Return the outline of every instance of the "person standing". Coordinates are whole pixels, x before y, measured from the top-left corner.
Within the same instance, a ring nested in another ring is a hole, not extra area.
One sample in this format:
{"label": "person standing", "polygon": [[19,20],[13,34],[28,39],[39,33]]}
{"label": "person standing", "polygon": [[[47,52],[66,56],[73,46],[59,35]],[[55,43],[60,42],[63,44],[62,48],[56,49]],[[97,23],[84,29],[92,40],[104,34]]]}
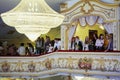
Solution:
{"label": "person standing", "polygon": [[96,50],[105,50],[103,49],[104,39],[104,35],[102,34],[100,34],[99,39],[97,39],[95,44],[96,48]]}
{"label": "person standing", "polygon": [[21,43],[20,46],[17,51],[20,56],[26,55],[25,54],[25,50],[24,43]]}
{"label": "person standing", "polygon": [[88,48],[89,46],[89,51],[94,51],[95,49],[94,43],[93,43],[92,39],[89,39],[89,44]]}
{"label": "person standing", "polygon": [[4,49],[2,45],[2,42],[0,42],[0,56],[3,55]]}
{"label": "person standing", "polygon": [[105,36],[104,43],[103,48],[104,46],[104,50],[106,50],[109,44],[109,34],[106,34]]}
{"label": "person standing", "polygon": [[45,44],[45,42],[43,37],[41,37],[41,53],[44,53],[45,48],[44,50]]}
{"label": "person standing", "polygon": [[34,48],[32,44],[31,43],[27,43],[28,47],[28,54],[30,55],[34,55]]}
{"label": "person standing", "polygon": [[110,34],[109,43],[107,49],[104,51],[113,51],[113,34]]}
{"label": "person standing", "polygon": [[96,41],[98,38],[98,36],[96,32],[94,32],[92,40],[93,44],[93,49],[96,50],[96,46],[95,45]]}
{"label": "person standing", "polygon": [[57,51],[59,47],[58,41],[57,37],[54,41],[54,44],[53,51]]}
{"label": "person standing", "polygon": [[83,49],[84,51],[88,51],[89,49],[89,37],[87,35],[85,38],[84,46],[83,44]]}
{"label": "person standing", "polygon": [[41,38],[39,36],[38,38],[35,43],[36,43],[35,46],[36,44],[35,48],[36,46],[36,54],[38,54],[38,56],[41,52],[41,44],[42,46],[41,42]]}
{"label": "person standing", "polygon": [[72,37],[70,46],[70,50],[75,50],[75,37]]}
{"label": "person standing", "polygon": [[8,46],[8,51],[7,55],[15,56],[16,54],[16,46],[13,44],[12,44]]}
{"label": "person standing", "polygon": [[81,42],[78,36],[76,36],[75,41],[76,39],[75,46],[75,50],[79,50],[82,51],[83,49],[83,45],[82,40]]}
{"label": "person standing", "polygon": [[47,53],[49,49],[50,39],[50,37],[48,36],[46,36],[45,47],[45,53]]}
{"label": "person standing", "polygon": [[53,47],[51,43],[50,42],[49,47],[48,53],[53,52]]}

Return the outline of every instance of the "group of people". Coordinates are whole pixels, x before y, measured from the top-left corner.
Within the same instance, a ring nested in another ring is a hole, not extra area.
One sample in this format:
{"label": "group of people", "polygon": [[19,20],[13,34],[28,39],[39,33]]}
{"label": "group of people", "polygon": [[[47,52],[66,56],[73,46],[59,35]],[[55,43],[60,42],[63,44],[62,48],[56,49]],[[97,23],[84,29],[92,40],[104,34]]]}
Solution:
{"label": "group of people", "polygon": [[14,44],[7,44],[3,45],[5,44],[0,42],[0,56],[14,56],[23,55],[28,53],[29,52],[27,51],[32,52],[32,48],[33,49],[31,46],[33,45],[31,43],[27,43],[27,44],[26,48],[24,45],[26,44],[22,43],[21,43],[19,47],[15,47],[17,46]]}
{"label": "group of people", "polygon": [[45,41],[43,37],[38,37],[36,41],[35,42],[35,46],[34,46],[30,43],[28,43],[28,45],[25,49],[24,44],[25,43],[21,43],[21,44],[17,51],[19,54],[20,55],[38,55],[45,54],[53,52],[57,50],[60,50],[61,46],[60,41],[61,40],[57,38],[53,40],[52,39],[51,41],[49,36],[46,36],[46,40]]}
{"label": "group of people", "polygon": [[0,55],[14,56],[18,55],[16,56],[20,55],[24,56],[25,55],[39,55],[48,53],[53,52],[57,50],[60,50],[61,46],[60,39],[56,38],[54,40],[50,40],[50,37],[48,36],[47,35],[45,41],[43,37],[38,37],[37,40],[36,40],[34,45],[30,43],[24,44],[26,43],[20,43],[20,46],[18,47],[15,46],[15,44],[7,45],[7,43],[5,47],[5,45],[2,44],[4,43],[0,43]]}
{"label": "group of people", "polygon": [[105,34],[105,36],[102,34],[100,34],[98,38],[97,34],[93,34],[93,38],[91,39],[87,36],[85,37],[85,41],[84,42],[80,40],[80,38],[78,36],[74,37],[71,39],[71,43],[69,47],[69,50],[72,50],[77,51],[75,50],[84,51],[113,51],[113,34]]}
{"label": "group of people", "polygon": [[54,40],[50,40],[50,37],[48,36],[46,36],[46,38],[45,42],[43,37],[37,37],[39,38],[35,41],[36,45],[35,43],[36,53],[35,54],[49,53],[54,51],[62,49],[61,48],[61,42],[59,38],[55,38]]}
{"label": "group of people", "polygon": [[[61,50],[61,40],[57,38],[53,40],[50,40],[50,37],[48,36],[47,35],[45,41],[43,37],[38,37],[36,41],[35,40],[35,44],[34,47],[31,43],[27,43],[27,47],[25,44],[26,43],[21,43],[19,47],[18,48],[13,44],[12,44],[8,46],[7,45],[5,42],[3,45],[0,41],[0,55],[13,55],[11,56],[18,55],[39,55],[48,53],[53,52],[57,50]],[[106,35],[100,34],[98,38],[97,34],[93,34],[93,38],[89,38],[88,36],[85,37],[85,41],[84,42],[80,40],[81,39],[77,36],[72,38],[71,41],[69,48],[69,50],[78,51],[113,51],[113,34],[104,34]]]}

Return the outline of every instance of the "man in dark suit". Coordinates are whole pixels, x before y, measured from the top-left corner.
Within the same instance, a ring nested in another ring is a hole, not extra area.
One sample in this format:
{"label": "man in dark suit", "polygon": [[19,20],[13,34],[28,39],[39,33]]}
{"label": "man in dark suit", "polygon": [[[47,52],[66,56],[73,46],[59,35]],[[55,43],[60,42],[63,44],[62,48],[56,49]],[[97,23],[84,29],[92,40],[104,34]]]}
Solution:
{"label": "man in dark suit", "polygon": [[76,36],[76,43],[75,41],[76,50],[78,50],[82,51],[83,50],[83,46],[82,41],[81,42],[78,36]]}

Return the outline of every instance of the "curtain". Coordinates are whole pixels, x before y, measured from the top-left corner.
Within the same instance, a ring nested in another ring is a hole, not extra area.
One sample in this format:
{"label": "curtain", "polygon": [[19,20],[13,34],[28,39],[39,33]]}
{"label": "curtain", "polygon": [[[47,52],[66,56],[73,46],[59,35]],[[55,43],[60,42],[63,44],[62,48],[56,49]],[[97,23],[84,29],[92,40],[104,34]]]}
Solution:
{"label": "curtain", "polygon": [[108,33],[108,34],[113,33],[114,29],[113,23],[107,23],[103,25],[105,29]]}
{"label": "curtain", "polygon": [[77,25],[76,27],[76,25],[72,25],[69,30],[68,37],[68,49],[70,49],[71,44],[71,40],[74,35],[74,34],[76,30]]}
{"label": "curtain", "polygon": [[103,25],[103,26],[105,29],[109,34],[112,33],[113,33],[114,29],[114,24],[112,23],[104,23],[104,19],[102,17],[96,16],[84,16],[82,17],[81,17],[77,20],[79,20],[79,24],[82,26],[86,26],[87,24],[91,26],[97,23]]}
{"label": "curtain", "polygon": [[84,17],[80,17],[79,20],[80,25],[82,26],[86,26],[87,25],[86,20],[86,18]]}
{"label": "curtain", "polygon": [[97,19],[98,21],[98,16],[86,16],[86,20],[87,24],[90,24],[88,25],[93,26],[95,23],[96,25]]}
{"label": "curtain", "polygon": [[99,17],[97,22],[99,23],[97,24],[102,24],[104,21],[104,19],[100,17]]}
{"label": "curtain", "polygon": [[80,17],[79,19],[79,22],[81,26],[86,26],[87,24],[91,26],[95,24],[96,24],[97,20],[98,22],[99,17],[97,16],[88,16],[84,17]]}

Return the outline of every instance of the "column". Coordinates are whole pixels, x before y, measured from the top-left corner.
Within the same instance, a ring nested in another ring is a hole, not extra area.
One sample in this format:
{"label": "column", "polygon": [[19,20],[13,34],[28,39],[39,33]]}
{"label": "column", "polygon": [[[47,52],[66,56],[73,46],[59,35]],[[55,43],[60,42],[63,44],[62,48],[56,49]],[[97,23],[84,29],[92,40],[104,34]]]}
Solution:
{"label": "column", "polygon": [[118,42],[118,38],[117,31],[118,27],[117,29],[117,23],[115,21],[113,24],[114,29],[113,36],[113,49],[116,50],[117,50],[118,44],[117,46]]}
{"label": "column", "polygon": [[120,22],[117,22],[117,30],[118,28],[117,33],[117,38],[118,36],[117,43],[117,50],[120,51]]}
{"label": "column", "polygon": [[[119,36],[119,40],[118,40],[119,44],[118,44],[119,46],[118,46],[118,49],[120,51],[120,3],[119,3],[119,7],[118,10],[119,12],[118,12],[118,30],[119,30],[119,33],[118,33],[119,35],[118,35]],[[119,1],[120,2],[120,1]]]}
{"label": "column", "polygon": [[61,50],[66,50],[67,47],[66,42],[67,37],[66,33],[67,27],[66,25],[61,25]]}
{"label": "column", "polygon": [[116,11],[116,15],[117,15],[116,19],[117,21],[115,26],[117,27],[115,32],[116,34],[115,33],[116,39],[116,50],[120,51],[120,6],[119,6]]}

